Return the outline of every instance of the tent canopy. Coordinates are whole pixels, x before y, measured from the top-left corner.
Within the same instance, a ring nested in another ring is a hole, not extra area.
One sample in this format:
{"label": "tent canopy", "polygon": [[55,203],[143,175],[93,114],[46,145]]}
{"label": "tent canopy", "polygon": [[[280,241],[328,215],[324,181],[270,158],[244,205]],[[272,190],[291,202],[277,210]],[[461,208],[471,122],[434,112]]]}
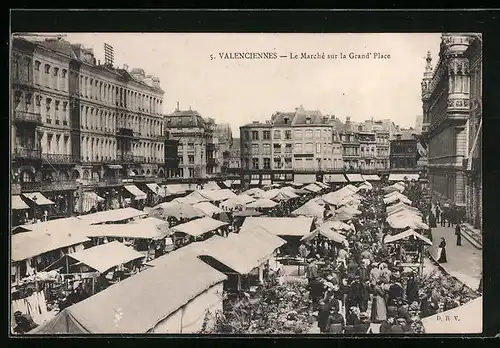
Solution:
{"label": "tent canopy", "polygon": [[131,261],[144,258],[144,255],[125,245],[117,241],[114,241],[109,243],[103,244],[87,249],[70,254],[65,255],[59,262],[57,262],[47,268],[46,272],[60,267],[64,268],[65,262],[60,262],[64,259],[69,258],[81,263],[101,273],[103,273],[118,265],[125,264]]}
{"label": "tent canopy", "polygon": [[151,209],[150,214],[151,216],[170,217],[174,217],[178,219],[183,218],[189,219],[197,217],[201,217],[205,214],[203,212],[191,205],[183,203],[178,203],[173,201],[169,202],[161,203]]}
{"label": "tent canopy", "polygon": [[[112,286],[66,309],[68,313],[64,315],[59,314],[52,320],[38,328],[34,333],[57,334],[71,333],[118,334],[146,333],[151,330],[160,322],[181,308],[211,287],[226,280],[226,276],[195,257],[185,257],[177,259],[173,259],[167,264],[147,269]],[[73,323],[70,328],[64,323],[69,315],[73,318],[72,322],[78,323],[78,327]]]}
{"label": "tent canopy", "polygon": [[23,201],[19,195],[12,195],[11,205],[11,209],[14,210],[18,210],[29,209],[29,206]]}
{"label": "tent canopy", "polygon": [[319,235],[322,235],[327,238],[337,243],[339,243],[343,244],[347,241],[345,237],[339,233],[330,229],[323,227],[321,227],[307,235],[301,238],[301,241],[308,241],[313,239]]}
{"label": "tent canopy", "polygon": [[160,187],[158,184],[154,183],[147,183],[146,186],[151,192],[158,195],[162,197],[164,197],[166,196],[165,189]]}
{"label": "tent canopy", "polygon": [[11,236],[11,259],[15,262],[24,260],[63,248],[80,244],[90,240],[78,230],[76,226],[72,225],[64,229],[54,229],[49,232],[40,229],[32,231],[18,233]]}
{"label": "tent canopy", "polygon": [[161,239],[169,234],[169,225],[163,220],[152,217],[148,217],[143,219],[125,224],[106,224],[89,226],[84,230],[85,236],[94,238],[105,237],[127,238],[136,239]]}
{"label": "tent canopy", "polygon": [[172,228],[172,232],[177,232],[184,233],[191,236],[196,237],[215,230],[223,226],[227,225],[227,223],[213,219],[210,217],[205,217],[190,221],[186,223],[178,225]]}
{"label": "tent canopy", "polygon": [[24,198],[25,197],[39,206],[47,205],[51,205],[55,204],[54,202],[46,198],[42,193],[38,192],[34,192],[30,193],[23,193]]}
{"label": "tent canopy", "polygon": [[412,236],[423,241],[428,244],[430,245],[434,244],[428,238],[418,233],[411,229],[409,229],[405,231],[395,235],[389,236],[386,237],[384,241],[386,243],[391,243],[409,238]]}
{"label": "tent canopy", "polygon": [[223,210],[209,202],[202,202],[198,203],[193,206],[194,208],[199,210],[205,214],[205,215],[210,217],[214,215],[215,214],[219,214],[223,212]]}
{"label": "tent canopy", "polygon": [[320,192],[323,188],[313,183],[311,183],[304,187],[303,189],[314,193]]}
{"label": "tent canopy", "polygon": [[316,182],[316,174],[294,174],[294,183],[297,184],[308,184]]}
{"label": "tent canopy", "polygon": [[261,197],[261,196],[265,191],[259,188],[252,188],[242,193],[249,196],[257,197]]}
{"label": "tent canopy", "polygon": [[323,218],[323,216],[324,208],[314,201],[312,200],[311,200],[306,203],[297,209],[292,212],[291,214],[295,216],[308,216],[312,217]]}
{"label": "tent canopy", "polygon": [[169,184],[164,187],[166,196],[167,195],[174,195],[185,194],[186,192],[186,188],[181,184]]}
{"label": "tent canopy", "polygon": [[136,218],[147,216],[146,212],[134,208],[129,207],[125,208],[104,211],[86,215],[81,215],[76,218],[89,225],[110,222],[116,222]]}
{"label": "tent canopy", "polygon": [[125,191],[126,190],[135,197],[134,198],[134,199],[139,200],[144,200],[147,198],[147,194],[145,193],[136,186],[134,185],[128,185],[124,186]]}
{"label": "tent canopy", "polygon": [[323,178],[324,182],[333,183],[346,183],[348,182],[343,174],[324,174]]}
{"label": "tent canopy", "polygon": [[203,185],[203,189],[206,190],[220,190],[221,188],[218,184],[212,181]]}
{"label": "tent canopy", "polygon": [[356,183],[359,182],[363,182],[365,181],[361,175],[362,174],[346,174],[347,178],[349,181],[350,182]]}
{"label": "tent canopy", "polygon": [[363,179],[366,181],[380,181],[380,177],[377,175],[362,175]]}
{"label": "tent canopy", "polygon": [[247,205],[248,208],[272,208],[279,204],[269,199],[267,199],[261,198],[263,199],[259,199]]}
{"label": "tent canopy", "polygon": [[304,217],[247,217],[244,222],[240,230],[242,232],[248,229],[252,229],[256,227],[261,227],[273,234],[279,236],[303,236],[310,233],[313,223],[314,218]]}
{"label": "tent canopy", "polygon": [[397,182],[404,181],[406,176],[407,181],[408,180],[416,180],[418,181],[420,176],[419,176],[418,172],[417,174],[413,173],[394,173],[389,175],[389,181],[393,181]]}

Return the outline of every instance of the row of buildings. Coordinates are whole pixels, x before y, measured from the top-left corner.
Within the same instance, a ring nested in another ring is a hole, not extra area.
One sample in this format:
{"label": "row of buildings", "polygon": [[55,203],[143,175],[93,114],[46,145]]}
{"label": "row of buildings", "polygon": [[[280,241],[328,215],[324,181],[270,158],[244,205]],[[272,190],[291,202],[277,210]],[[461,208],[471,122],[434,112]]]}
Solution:
{"label": "row of buildings", "polygon": [[442,35],[438,60],[433,68],[432,58],[429,52],[421,85],[423,112],[423,134],[428,144],[428,175],[434,198],[444,203],[450,203],[465,209],[468,222],[480,229],[482,225],[481,133],[482,123],[482,37],[478,34],[450,34],[446,33]]}
{"label": "row of buildings", "polygon": [[213,119],[204,119],[196,111],[176,109],[171,115],[163,115],[163,95],[159,78],[148,74],[141,68],[114,67],[112,61],[107,60],[102,64],[94,55],[93,51],[78,44],[72,44],[60,36],[46,36],[27,35],[13,37],[11,48],[11,159],[12,191],[13,195],[26,194],[42,203],[43,197],[53,201],[62,215],[71,214],[75,208],[75,196],[82,195],[81,191],[95,191],[102,197],[112,196],[128,182],[155,182],[164,178],[193,178],[224,172],[229,165],[229,149],[231,145],[231,133],[229,125],[217,125]]}
{"label": "row of buildings", "polygon": [[418,132],[414,129],[402,130],[390,120],[368,120],[359,124],[351,121],[348,116],[344,123],[334,115],[323,115],[319,110],[307,110],[302,105],[293,112],[278,112],[272,115],[270,120],[262,123],[257,121],[240,127],[240,136],[241,166],[243,175],[246,180],[289,180],[295,172],[310,176],[314,173],[326,173],[353,172],[376,173],[400,170],[409,170],[414,171],[423,170],[424,166],[417,167],[417,161],[422,155],[418,152],[417,145],[420,141]]}

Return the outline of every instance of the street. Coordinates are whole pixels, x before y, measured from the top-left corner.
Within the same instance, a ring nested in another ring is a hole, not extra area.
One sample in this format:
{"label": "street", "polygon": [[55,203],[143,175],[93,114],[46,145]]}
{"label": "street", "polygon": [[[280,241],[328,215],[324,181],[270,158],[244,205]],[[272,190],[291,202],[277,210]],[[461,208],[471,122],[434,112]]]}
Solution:
{"label": "street", "polygon": [[474,290],[477,290],[481,276],[482,268],[482,250],[477,249],[466,239],[462,237],[461,246],[456,246],[456,237],[454,231],[454,227],[438,227],[432,229],[433,241],[433,245],[431,249],[431,256],[435,259],[441,238],[444,237],[446,241],[446,245],[447,263],[441,264],[442,267],[451,275],[455,277]]}

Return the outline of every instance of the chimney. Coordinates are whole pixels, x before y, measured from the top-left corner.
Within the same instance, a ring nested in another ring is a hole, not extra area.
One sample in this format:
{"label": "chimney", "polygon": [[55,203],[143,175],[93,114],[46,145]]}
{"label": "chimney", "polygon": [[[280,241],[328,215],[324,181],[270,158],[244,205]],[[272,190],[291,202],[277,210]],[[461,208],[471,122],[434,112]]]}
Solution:
{"label": "chimney", "polygon": [[189,111],[191,111],[191,106],[189,106]]}
{"label": "chimney", "polygon": [[177,105],[176,110],[177,111],[181,110],[179,108],[179,101],[177,101]]}
{"label": "chimney", "polygon": [[100,65],[100,60],[98,60],[98,64],[100,67],[101,63]]}

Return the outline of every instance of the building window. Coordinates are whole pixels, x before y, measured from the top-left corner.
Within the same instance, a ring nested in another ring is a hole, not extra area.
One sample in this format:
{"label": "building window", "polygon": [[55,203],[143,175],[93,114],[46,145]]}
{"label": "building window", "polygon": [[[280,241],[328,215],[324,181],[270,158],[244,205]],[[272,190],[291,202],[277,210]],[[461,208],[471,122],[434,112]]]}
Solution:
{"label": "building window", "polygon": [[183,164],[183,156],[178,156],[178,162],[179,164]]}
{"label": "building window", "polygon": [[34,67],[35,71],[39,71],[40,69],[40,65],[41,65],[40,61],[35,61],[35,63]]}
{"label": "building window", "polygon": [[270,162],[271,164],[270,158],[264,158],[264,169],[270,169]]}
{"label": "building window", "polygon": [[254,154],[258,154],[259,152],[259,144],[252,144],[252,153]]}
{"label": "building window", "polygon": [[312,118],[308,117],[306,119],[306,124],[311,124],[311,119]]}
{"label": "building window", "polygon": [[249,140],[249,131],[244,131],[243,134],[243,139],[245,140]]}
{"label": "building window", "polygon": [[263,140],[270,140],[270,131],[263,131]]}
{"label": "building window", "polygon": [[[321,130],[316,130],[315,135],[315,139],[321,139]],[[324,132],[325,134],[327,133],[325,132]]]}
{"label": "building window", "polygon": [[294,138],[298,140],[302,140],[302,131],[300,130],[295,130],[294,134]]}
{"label": "building window", "polygon": [[53,76],[55,77],[59,76],[58,75],[59,68],[55,67],[53,70]]}
{"label": "building window", "polygon": [[314,143],[306,143],[305,146],[305,153],[311,154],[309,153],[314,153],[313,144]]}
{"label": "building window", "polygon": [[189,177],[194,177],[194,169],[193,168],[189,168]]}
{"label": "building window", "polygon": [[292,138],[291,134],[291,130],[286,130],[285,133],[285,138],[286,140],[290,140]]}
{"label": "building window", "polygon": [[45,65],[45,73],[48,74],[50,73],[50,65],[46,64]]}
{"label": "building window", "polygon": [[280,130],[275,130],[274,133],[274,139],[281,139],[281,134]]}
{"label": "building window", "polygon": [[318,143],[316,145],[316,153],[319,154],[321,153],[321,145],[322,144]]}
{"label": "building window", "polygon": [[249,158],[244,158],[244,167],[245,169],[249,169]]}
{"label": "building window", "polygon": [[259,140],[258,131],[252,131],[252,140]]}
{"label": "building window", "polygon": [[302,169],[303,167],[303,163],[302,159],[296,159],[295,161],[295,165],[297,169]]}
{"label": "building window", "polygon": [[252,158],[252,169],[259,169],[259,159],[257,158]]}
{"label": "building window", "polygon": [[296,143],[295,145],[295,149],[294,149],[296,154],[302,154],[302,143]]}
{"label": "building window", "polygon": [[271,153],[271,149],[270,144],[263,144],[263,153],[265,154],[269,154]]}
{"label": "building window", "polygon": [[311,130],[306,130],[305,135],[306,140],[312,140],[313,136],[313,131]]}

